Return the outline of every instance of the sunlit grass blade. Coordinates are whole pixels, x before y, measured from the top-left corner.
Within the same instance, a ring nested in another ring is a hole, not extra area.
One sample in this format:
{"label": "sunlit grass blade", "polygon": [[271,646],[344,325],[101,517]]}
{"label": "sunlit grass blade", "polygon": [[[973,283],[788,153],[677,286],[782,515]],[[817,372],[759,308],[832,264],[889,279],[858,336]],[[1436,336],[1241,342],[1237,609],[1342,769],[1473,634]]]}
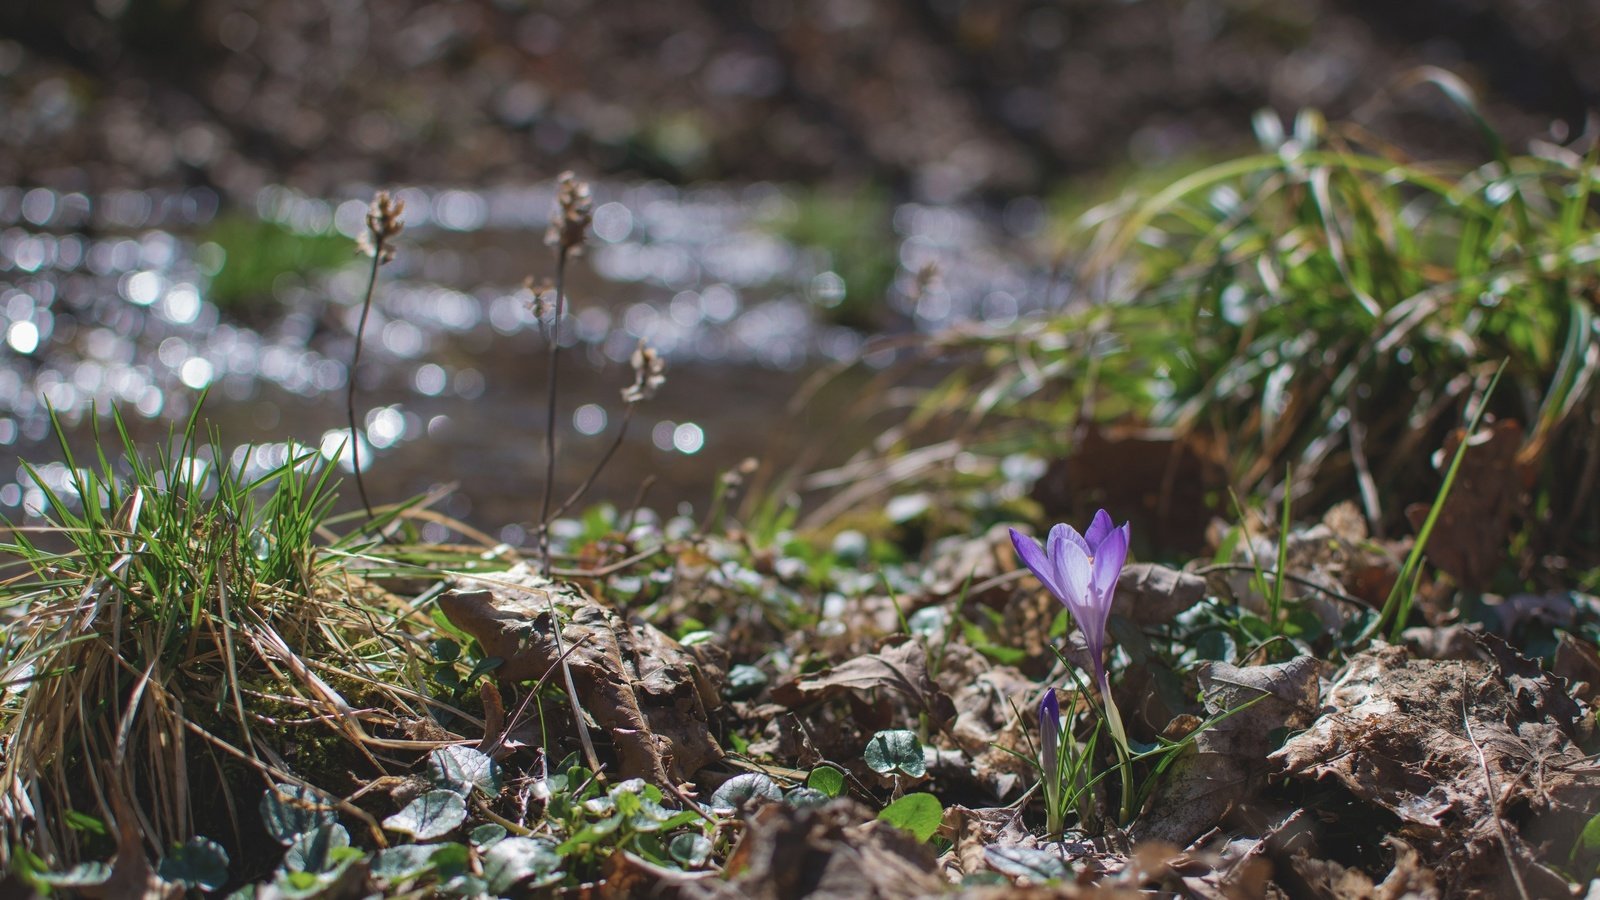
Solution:
{"label": "sunlit grass blade", "polygon": [[1476,409],[1455,450],[1441,486],[1418,533],[1411,549],[1396,576],[1395,583],[1385,601],[1380,614],[1362,636],[1359,642],[1364,642],[1388,624],[1390,643],[1397,643],[1408,618],[1428,541],[1450,494],[1465,454],[1487,410],[1488,402],[1506,368],[1502,361],[1476,404]]}

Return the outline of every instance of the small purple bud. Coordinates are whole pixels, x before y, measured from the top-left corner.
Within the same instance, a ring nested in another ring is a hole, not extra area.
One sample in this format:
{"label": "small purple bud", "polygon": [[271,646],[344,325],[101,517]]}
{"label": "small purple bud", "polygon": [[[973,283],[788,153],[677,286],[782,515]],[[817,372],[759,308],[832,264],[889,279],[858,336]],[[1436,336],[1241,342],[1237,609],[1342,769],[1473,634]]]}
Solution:
{"label": "small purple bud", "polygon": [[1051,687],[1045,693],[1038,708],[1041,737],[1041,766],[1045,779],[1056,778],[1058,742],[1061,729],[1061,721],[1059,703],[1055,689]]}

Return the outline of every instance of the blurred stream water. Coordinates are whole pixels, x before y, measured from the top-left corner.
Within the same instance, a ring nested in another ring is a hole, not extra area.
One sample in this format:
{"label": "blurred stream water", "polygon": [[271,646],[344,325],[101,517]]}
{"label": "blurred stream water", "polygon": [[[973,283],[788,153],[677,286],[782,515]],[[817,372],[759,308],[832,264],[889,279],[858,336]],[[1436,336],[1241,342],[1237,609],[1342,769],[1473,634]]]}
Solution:
{"label": "blurred stream water", "polygon": [[[344,389],[368,263],[351,248],[348,262],[273,276],[265,296],[248,305],[213,302],[219,272],[245,263],[209,239],[225,216],[247,214],[293,235],[353,238],[364,226],[366,187],[333,201],[274,186],[259,193],[253,210],[230,210],[207,188],[175,193],[125,191],[97,197],[0,186],[0,515],[18,522],[44,507],[45,494],[19,463],[33,461],[47,486],[71,495],[69,473],[50,433],[47,408],[56,409],[82,461],[93,424],[117,406],[141,442],[160,441],[208,389],[205,413],[232,459],[265,470],[301,443],[335,458],[345,440]],[[569,314],[564,324],[557,498],[565,497],[617,435],[631,352],[643,337],[668,359],[667,384],[637,411],[625,442],[588,499],[629,503],[648,474],[657,477],[645,503],[661,510],[709,499],[717,473],[752,455],[782,466],[809,440],[839,426],[838,408],[894,356],[831,315],[850,290],[826,249],[794,245],[769,225],[797,202],[789,191],[767,184],[683,188],[646,183],[595,185],[594,233],[587,254],[570,267]],[[446,482],[460,485],[437,509],[512,541],[520,540],[539,503],[547,339],[522,280],[549,276],[554,262],[542,239],[553,197],[549,184],[479,190],[408,188],[398,260],[383,269],[357,377],[366,477],[375,502],[399,500]],[[885,333],[931,331],[965,319],[1007,324],[1044,306],[1053,288],[1049,264],[1031,251],[1044,219],[1042,204],[1020,200],[1001,210],[904,204],[893,208],[883,239],[898,268],[878,317]],[[788,409],[795,388],[822,367],[859,362],[799,415]],[[862,426],[844,428],[825,453],[835,461],[869,437]],[[933,290],[914,290],[915,274],[930,261],[941,271]]]}

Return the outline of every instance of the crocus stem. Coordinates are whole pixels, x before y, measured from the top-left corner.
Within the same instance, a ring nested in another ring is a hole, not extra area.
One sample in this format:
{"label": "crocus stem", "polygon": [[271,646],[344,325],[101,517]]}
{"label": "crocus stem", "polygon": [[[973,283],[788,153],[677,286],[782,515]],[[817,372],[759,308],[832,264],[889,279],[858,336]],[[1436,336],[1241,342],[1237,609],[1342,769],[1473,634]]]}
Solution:
{"label": "crocus stem", "polygon": [[1053,771],[1046,771],[1043,776],[1047,818],[1047,832],[1050,837],[1057,838],[1061,837],[1064,829],[1063,816],[1064,811],[1061,806],[1060,797],[1060,779],[1061,771],[1059,766]]}
{"label": "crocus stem", "polygon": [[1053,837],[1060,837],[1063,830],[1063,812],[1060,801],[1062,782],[1062,766],[1058,746],[1061,738],[1060,721],[1041,721],[1041,740],[1042,746],[1041,759],[1042,779],[1045,797],[1047,818],[1047,833]]}
{"label": "crocus stem", "polygon": [[1104,706],[1107,722],[1119,760],[1122,788],[1120,807],[1119,824],[1127,824],[1132,816],[1133,790],[1130,748],[1126,732],[1117,706],[1111,692],[1108,677],[1102,675],[1100,683],[1101,695]]}

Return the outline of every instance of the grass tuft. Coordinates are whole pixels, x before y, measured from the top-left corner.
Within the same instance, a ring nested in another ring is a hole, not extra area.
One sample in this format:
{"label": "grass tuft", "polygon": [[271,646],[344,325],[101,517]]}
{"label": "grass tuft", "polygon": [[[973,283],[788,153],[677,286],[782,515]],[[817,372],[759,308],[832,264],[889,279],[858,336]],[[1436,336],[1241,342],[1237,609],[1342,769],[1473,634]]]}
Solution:
{"label": "grass tuft", "polygon": [[11,574],[0,585],[0,607],[8,617],[0,647],[0,818],[7,832],[0,854],[23,847],[61,867],[109,850],[85,838],[94,822],[113,835],[118,810],[134,810],[148,850],[158,857],[199,832],[237,849],[251,829],[261,788],[272,781],[306,785],[337,797],[341,785],[309,785],[304,777],[341,778],[353,771],[381,772],[372,749],[437,746],[393,737],[403,720],[418,718],[420,645],[393,637],[395,623],[410,612],[390,605],[353,564],[353,540],[333,538],[324,526],[335,497],[331,465],[309,447],[271,465],[253,464],[248,452],[231,461],[214,444],[200,445],[198,410],[152,459],[139,456],[120,416],[113,417],[122,453],[114,465],[97,433],[92,463],[80,466],[58,420],[55,427],[71,481],[56,491],[34,473],[45,497],[47,526],[10,529]]}

